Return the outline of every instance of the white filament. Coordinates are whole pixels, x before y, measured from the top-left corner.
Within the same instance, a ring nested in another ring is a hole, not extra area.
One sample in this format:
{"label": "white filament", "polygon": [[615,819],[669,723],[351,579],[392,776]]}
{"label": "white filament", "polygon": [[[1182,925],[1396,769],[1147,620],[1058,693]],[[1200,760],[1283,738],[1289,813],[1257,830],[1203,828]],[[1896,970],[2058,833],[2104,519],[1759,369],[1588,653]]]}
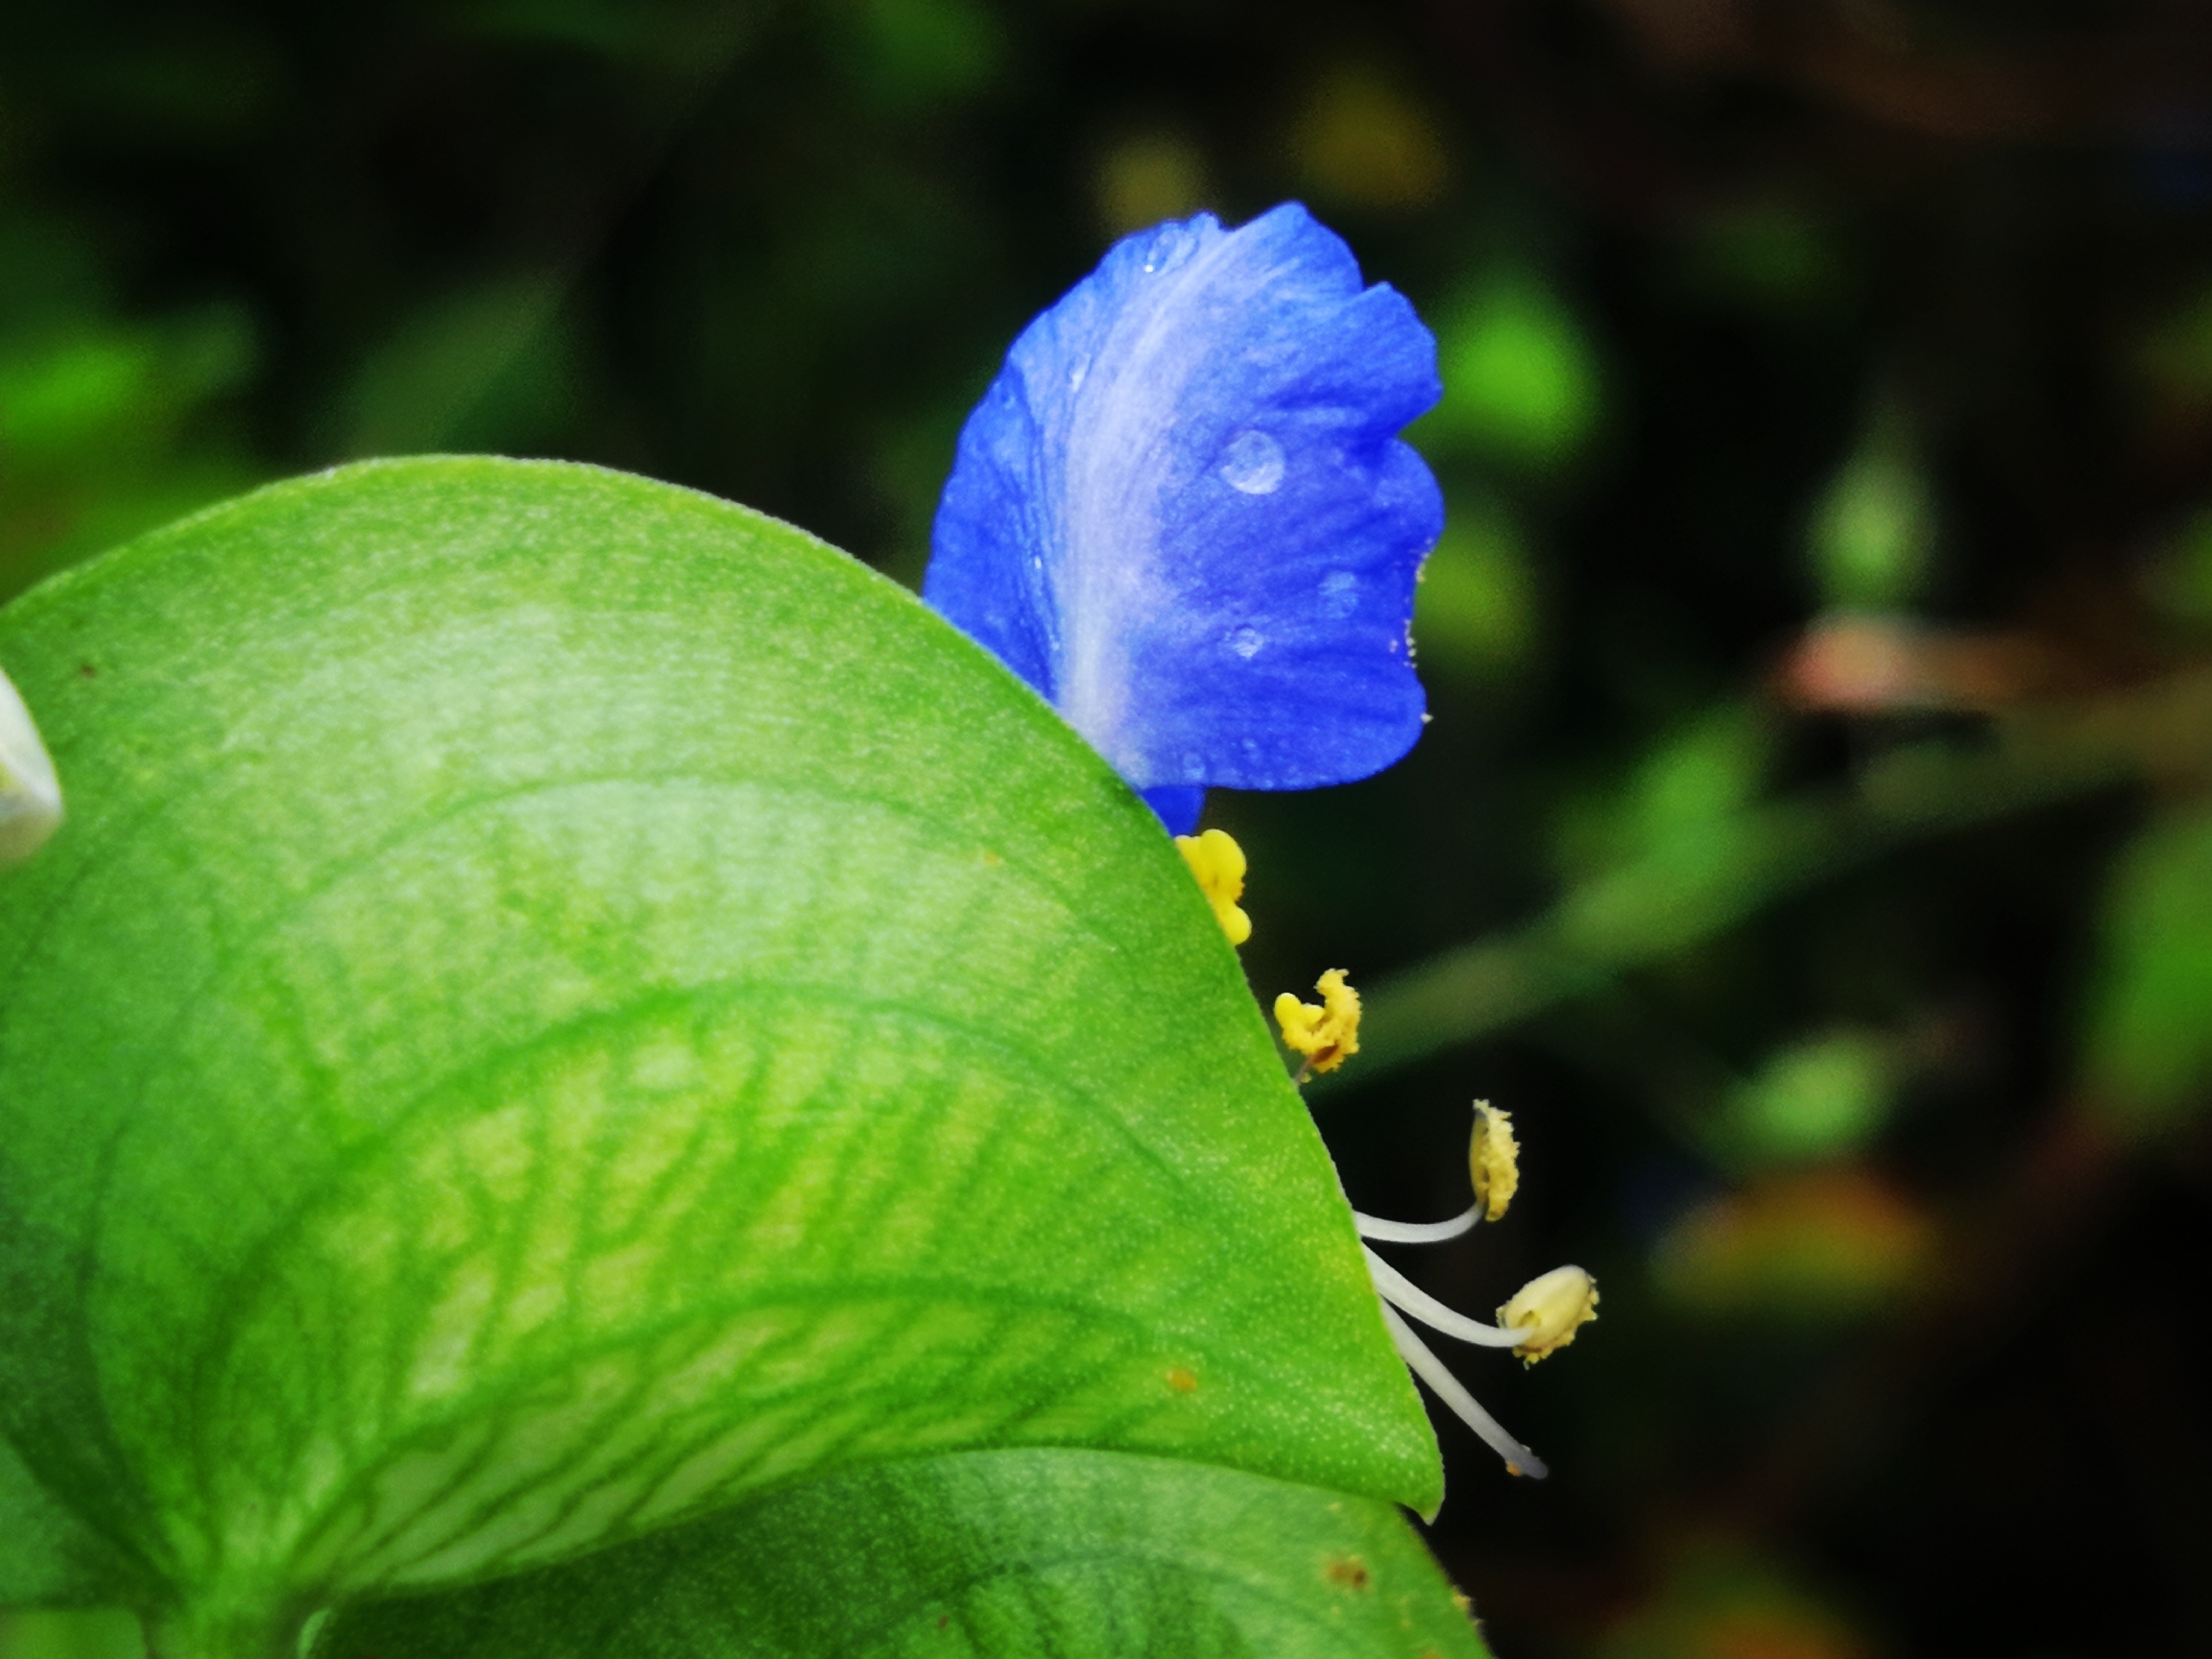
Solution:
{"label": "white filament", "polygon": [[1385,1324],[1405,1362],[1455,1414],[1505,1461],[1509,1471],[1535,1479],[1545,1479],[1549,1470],[1542,1460],[1503,1428],[1475,1399],[1396,1311],[1385,1302],[1382,1310]]}
{"label": "white filament", "polygon": [[1484,1324],[1460,1314],[1419,1288],[1372,1251],[1362,1247],[1375,1286],[1384,1300],[1437,1330],[1470,1343],[1492,1348],[1516,1348],[1527,1339],[1528,1332]]}
{"label": "white filament", "polygon": [[1355,1218],[1360,1238],[1381,1241],[1404,1243],[1429,1243],[1448,1241],[1469,1233],[1480,1218],[1480,1205],[1476,1205],[1458,1216],[1443,1222],[1422,1224],[1396,1222],[1370,1216],[1355,1211]]}

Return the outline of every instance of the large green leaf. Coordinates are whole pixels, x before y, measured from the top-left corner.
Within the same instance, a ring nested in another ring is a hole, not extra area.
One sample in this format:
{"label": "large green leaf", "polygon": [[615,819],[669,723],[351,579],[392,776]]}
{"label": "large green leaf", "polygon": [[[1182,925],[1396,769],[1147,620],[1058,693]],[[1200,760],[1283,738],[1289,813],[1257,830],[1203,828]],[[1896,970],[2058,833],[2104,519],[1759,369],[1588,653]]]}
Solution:
{"label": "large green leaf", "polygon": [[1417,1537],[1391,1506],[1220,1469],[1110,1453],[1018,1451],[948,1455],[845,1473],[589,1559],[455,1593],[361,1607],[341,1615],[319,1634],[312,1659],[869,1659],[928,1654],[934,1659],[1143,1659],[1170,1653],[1186,1659],[1477,1659],[1484,1650],[1465,1612]]}
{"label": "large green leaf", "polygon": [[119,1558],[111,1546],[42,1486],[5,1439],[0,1441],[0,1607],[84,1607],[124,1601],[144,1591],[144,1576]]}
{"label": "large green leaf", "polygon": [[1210,912],[1153,818],[1039,700],[899,589],[801,533],[734,507],[646,481],[572,466],[444,459],[364,465],[270,489],[191,519],[45,586],[0,614],[0,657],[43,730],[72,809],[58,838],[0,885],[0,1393],[16,1444],[46,1482],[174,1586],[163,1640],[173,1653],[274,1652],[319,1599],[480,1577],[577,1552],[810,1474],[924,1451],[1046,1443],[1163,1453],[1429,1506],[1439,1494],[1433,1441],[1382,1329],[1334,1174]]}

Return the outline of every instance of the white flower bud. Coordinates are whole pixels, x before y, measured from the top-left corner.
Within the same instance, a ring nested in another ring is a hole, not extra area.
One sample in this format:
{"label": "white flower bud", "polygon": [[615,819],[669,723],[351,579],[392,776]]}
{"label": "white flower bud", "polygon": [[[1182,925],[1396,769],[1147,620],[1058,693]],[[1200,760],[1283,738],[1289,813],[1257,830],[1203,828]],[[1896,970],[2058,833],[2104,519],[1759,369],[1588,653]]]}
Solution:
{"label": "white flower bud", "polygon": [[56,773],[26,706],[4,672],[0,672],[0,866],[24,860],[38,850],[62,821],[62,800]]}

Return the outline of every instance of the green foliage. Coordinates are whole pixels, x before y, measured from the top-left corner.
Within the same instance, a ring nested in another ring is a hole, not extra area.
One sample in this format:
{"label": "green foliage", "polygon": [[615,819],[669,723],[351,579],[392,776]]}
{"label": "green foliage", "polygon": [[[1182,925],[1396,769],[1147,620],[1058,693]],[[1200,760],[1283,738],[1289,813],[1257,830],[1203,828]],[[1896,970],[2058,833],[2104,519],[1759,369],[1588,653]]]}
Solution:
{"label": "green foliage", "polygon": [[2131,1122],[2148,1127],[2205,1104],[2212,1092],[2212,812],[2200,809],[2151,829],[2125,854],[2105,903],[2104,970],[2091,1002],[2086,1056],[2090,1078],[2104,1096]]}
{"label": "green foliage", "polygon": [[25,1460],[100,1531],[160,1575],[162,1638],[176,1655],[266,1654],[321,1599],[515,1571],[860,1463],[968,1448],[1047,1443],[1164,1454],[1430,1507],[1437,1496],[1433,1441],[1380,1322],[1334,1175],[1207,906],[1150,814],[1030,691],[894,585],[777,521],[670,487],[572,466],[449,459],[359,466],[259,492],[53,581],[0,614],[0,647],[65,781],[72,816],[43,853],[0,883],[0,1190],[14,1238],[0,1313],[0,1396]]}
{"label": "green foliage", "polygon": [[363,456],[479,448],[524,452],[541,447],[573,416],[572,351],[558,317],[559,286],[547,277],[532,276],[474,285],[434,301],[407,318],[365,358],[345,403],[343,446],[348,454]]}
{"label": "green foliage", "polygon": [[1806,319],[1833,309],[1848,291],[1849,258],[1831,227],[1794,204],[1754,201],[1721,209],[1695,226],[1677,258],[1682,280],[1692,292],[1782,318]]}
{"label": "green foliage", "polygon": [[1718,1659],[1721,1655],[1787,1655],[1791,1659],[1863,1659],[1871,1651],[1850,1621],[1832,1601],[1768,1554],[1755,1549],[1701,1538],[1682,1549],[1664,1568],[1665,1576],[1649,1603],[1610,1630],[1595,1650],[1596,1659]]}
{"label": "green foliage", "polygon": [[145,1659],[147,1649],[140,1622],[131,1613],[114,1607],[90,1611],[0,1610],[0,1659]]}
{"label": "green foliage", "polygon": [[1879,1129],[1887,1117],[1894,1067],[1887,1046],[1865,1033],[1839,1032],[1788,1046],[1776,1053],[1734,1097],[1725,1129],[1733,1150],[1757,1161],[1782,1163],[1818,1161],[1856,1149]]}
{"label": "green foliage", "polygon": [[[45,1490],[6,1439],[0,1439],[0,1608],[84,1607],[128,1599],[140,1586],[140,1576],[82,1518]],[[6,1645],[0,1642],[0,1659],[14,1659]]]}
{"label": "green foliage", "polygon": [[968,1655],[980,1659],[1170,1654],[1277,1659],[1474,1659],[1485,1650],[1426,1550],[1390,1506],[1181,1461],[1079,1452],[1024,1450],[920,1459],[840,1475],[587,1560],[456,1594],[370,1605],[340,1615],[317,1636],[313,1659],[598,1659],[602,1654],[683,1654],[702,1659]]}
{"label": "green foliage", "polygon": [[1695,1206],[1671,1222],[1652,1254],[1652,1283],[1667,1298],[1710,1315],[1756,1315],[1803,1328],[1879,1313],[1909,1293],[1926,1275],[1935,1232],[1926,1212],[1888,1183],[1865,1170],[1844,1166],[1763,1177]]}
{"label": "green foliage", "polygon": [[[0,591],[21,585],[12,566],[51,567],[246,485],[252,474],[221,429],[198,425],[212,403],[236,388],[253,371],[258,353],[248,319],[228,307],[212,307],[180,314],[158,324],[122,324],[59,304],[44,318],[35,306],[0,325]],[[43,258],[41,249],[10,249],[0,237],[0,301],[8,297],[8,257]]]}
{"label": "green foliage", "polygon": [[1878,420],[1873,430],[1835,475],[1815,507],[1809,532],[1812,559],[1825,603],[1835,608],[1867,610],[1896,609],[1915,597],[1924,581],[1936,543],[1933,498],[1928,484],[1912,453],[1890,421]]}
{"label": "green foliage", "polygon": [[1513,518],[1501,504],[1485,502],[1455,504],[1443,536],[1422,567],[1415,623],[1416,642],[1422,665],[1475,677],[1491,677],[1518,665],[1532,648],[1537,625],[1536,603],[1527,552]]}
{"label": "green foliage", "polygon": [[1434,119],[1396,78],[1372,62],[1336,61],[1319,78],[1293,131],[1290,146],[1303,186],[1321,204],[1370,213],[1407,213],[1431,204],[1443,196],[1451,180],[1452,162]]}
{"label": "green foliage", "polygon": [[1769,765],[1773,733],[1758,708],[1732,702],[1705,710],[1663,735],[1638,757],[1628,776],[1613,790],[1586,797],[1562,813],[1557,841],[1560,863],[1572,872],[1616,869],[1639,859],[1660,859],[1680,869],[1686,881],[1701,879],[1741,857],[1747,810],[1758,800]]}
{"label": "green foliage", "polygon": [[2173,620],[2199,631],[2212,625],[2212,510],[2200,510],[2189,518],[2162,552],[2163,556],[2150,573],[2149,597],[2159,612]]}
{"label": "green foliage", "polygon": [[825,9],[834,20],[848,69],[870,103],[895,110],[926,108],[972,94],[991,84],[1008,53],[1002,25],[995,14],[974,0],[845,0]]}
{"label": "green foliage", "polygon": [[1536,469],[1551,469],[1571,459],[1591,436],[1601,407],[1596,352],[1574,316],[1553,290],[1529,272],[1503,272],[1472,289],[1443,312],[1437,324],[1439,367],[1445,388],[1442,402],[1410,430],[1417,443],[1443,455],[1461,452]]}

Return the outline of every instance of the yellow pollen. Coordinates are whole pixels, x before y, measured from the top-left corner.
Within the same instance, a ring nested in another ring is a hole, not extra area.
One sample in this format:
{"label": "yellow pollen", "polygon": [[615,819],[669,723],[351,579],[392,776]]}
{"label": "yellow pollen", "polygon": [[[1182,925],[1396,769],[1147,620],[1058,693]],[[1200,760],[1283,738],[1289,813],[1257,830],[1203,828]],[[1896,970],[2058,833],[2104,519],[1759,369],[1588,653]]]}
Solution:
{"label": "yellow pollen", "polygon": [[1318,977],[1315,988],[1324,998],[1320,1005],[1302,1003],[1294,994],[1285,992],[1277,999],[1273,1010],[1286,1046],[1306,1059],[1306,1070],[1318,1074],[1332,1071],[1358,1050],[1358,1032],[1360,1017],[1359,994],[1348,984],[1344,970],[1331,969]]}
{"label": "yellow pollen", "polygon": [[1210,829],[1196,836],[1175,836],[1176,845],[1214,909],[1223,932],[1233,946],[1241,946],[1251,936],[1251,920],[1237,902],[1242,896],[1247,869],[1247,858],[1235,839],[1220,829]]}
{"label": "yellow pollen", "polygon": [[1558,1267],[1527,1284],[1497,1314],[1500,1326],[1527,1333],[1514,1351],[1529,1364],[1571,1343],[1580,1326],[1595,1319],[1599,1294],[1592,1276],[1576,1265]]}
{"label": "yellow pollen", "polygon": [[1475,1121],[1470,1146],[1469,1161],[1475,1199],[1483,1209],[1484,1219],[1495,1222],[1503,1216],[1518,1188],[1517,1148],[1509,1114],[1479,1100],[1474,1104]]}

